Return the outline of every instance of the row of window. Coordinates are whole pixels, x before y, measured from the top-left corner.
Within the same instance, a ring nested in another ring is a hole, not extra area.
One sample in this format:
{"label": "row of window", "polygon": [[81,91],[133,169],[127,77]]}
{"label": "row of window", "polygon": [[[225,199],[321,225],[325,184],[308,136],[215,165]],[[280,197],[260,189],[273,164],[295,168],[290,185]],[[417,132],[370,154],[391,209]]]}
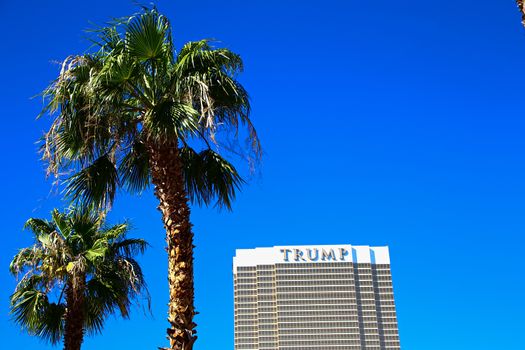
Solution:
{"label": "row of window", "polygon": [[314,315],[308,314],[310,315],[288,315],[284,316],[278,315],[277,319],[279,323],[306,323],[313,322],[311,323],[318,322],[329,323],[341,321],[347,322],[351,322],[353,321],[357,322],[359,318],[357,314],[353,315],[346,315],[343,317],[339,315],[321,315],[323,314]]}
{"label": "row of window", "polygon": [[237,305],[234,309],[235,314],[255,314],[259,312],[267,312],[283,314],[312,313],[318,313],[331,314],[339,312],[354,313],[358,310],[364,314],[374,314],[383,315],[383,318],[394,317],[396,313],[394,305],[372,304],[365,305],[349,304],[342,304],[338,305],[334,304],[310,304],[281,306],[277,307],[271,304],[264,306],[257,305],[252,303],[248,303],[241,305]]}
{"label": "row of window", "polygon": [[[355,298],[336,298],[329,300],[324,299],[310,300],[299,300],[295,299],[287,300],[281,300],[279,303],[279,308],[286,306],[300,305],[305,307],[309,307],[314,304],[319,305],[342,305],[355,303]],[[385,301],[376,302],[378,306],[394,306],[394,300],[383,300]],[[368,300],[372,303],[376,301],[373,300]],[[367,300],[361,300],[364,304]]]}
{"label": "row of window", "polygon": [[350,271],[345,272],[337,271],[313,271],[311,272],[303,273],[281,274],[274,276],[259,276],[257,277],[253,275],[241,276],[237,276],[234,280],[234,285],[268,282],[273,282],[277,281],[282,282],[286,281],[289,282],[305,280],[312,280],[319,279],[323,280],[327,279],[346,280],[361,280],[383,282],[390,282],[392,278],[390,273],[377,274],[373,273],[360,274],[355,274]]}
{"label": "row of window", "polygon": [[[265,294],[271,294],[295,292],[319,292],[356,291],[356,288],[352,285],[345,284],[347,285],[329,285],[321,286],[317,285],[303,286],[292,285],[288,286],[281,286],[268,288],[248,289],[236,289],[234,292],[234,296],[239,295],[253,295],[253,296]],[[391,286],[377,286],[375,287],[371,285],[357,285],[357,291],[364,292],[385,294],[386,293],[393,294],[394,292]]]}
{"label": "row of window", "polygon": [[375,285],[371,283],[362,283],[350,284],[346,281],[340,284],[334,284],[333,281],[323,283],[319,283],[319,281],[308,281],[308,284],[295,284],[289,283],[285,285],[281,284],[276,285],[274,284],[263,283],[254,285],[235,286],[234,295],[239,293],[248,294],[274,293],[294,291],[336,291],[340,290],[347,291],[353,291],[357,289],[362,292],[393,293],[393,289],[390,283],[383,283]]}
{"label": "row of window", "polygon": [[267,302],[267,306],[260,306],[256,303],[244,303],[241,305],[235,305],[235,313],[256,313],[259,308],[274,309],[279,312],[295,312],[306,311],[304,312],[317,311],[330,312],[330,310],[356,310],[357,306],[362,311],[367,311],[385,313],[391,312],[395,314],[395,306],[393,300],[377,301],[374,303],[373,299],[368,305],[366,300],[359,305],[352,299],[344,299],[342,300],[337,300],[337,302],[328,300],[311,300],[310,302],[302,300],[296,300],[286,301],[281,301],[278,306],[274,306],[274,303]]}
{"label": "row of window", "polygon": [[324,276],[318,279],[308,277],[300,276],[300,279],[281,279],[277,280],[273,279],[262,279],[256,280],[252,278],[244,278],[233,285],[237,288],[257,288],[264,287],[287,286],[296,286],[301,285],[305,286],[314,285],[353,285],[357,282],[363,282],[376,284],[379,286],[391,285],[391,281],[390,278],[385,278],[381,277],[381,280],[363,279],[342,279],[338,278],[336,279]]}
{"label": "row of window", "polygon": [[236,327],[235,331],[236,337],[240,338],[255,337],[269,337],[296,336],[307,335],[311,337],[322,335],[336,335],[340,338],[339,334],[346,335],[351,334],[351,335],[363,333],[364,336],[368,338],[373,337],[381,337],[390,340],[394,340],[398,338],[398,333],[397,329],[383,329],[379,328],[367,329],[363,329],[359,330],[359,326],[356,322],[352,327],[323,329],[317,328],[304,328],[300,329],[294,328],[282,328],[278,330],[275,327],[268,330],[262,330],[257,327],[252,326]]}
{"label": "row of window", "polygon": [[[317,341],[323,338],[327,338],[332,341],[351,340],[359,340],[361,336],[357,328],[356,332],[352,334],[348,333],[344,334],[340,333],[341,334],[333,334],[327,335],[326,332],[324,337],[322,337],[318,334],[312,334],[290,335],[280,335],[278,339],[280,344],[284,344],[299,341]],[[378,339],[379,341],[379,336]]]}
{"label": "row of window", "polygon": [[297,311],[293,310],[289,311],[279,311],[279,316],[283,316],[284,317],[292,315],[299,316],[312,316],[321,315],[338,316],[357,315],[357,308],[356,308],[352,310],[333,310],[325,311],[327,310],[309,311]]}
{"label": "row of window", "polygon": [[[278,342],[280,346],[290,346],[294,345],[298,346],[309,345],[323,346],[338,345],[358,345],[362,342],[358,339],[317,339],[315,340],[303,341],[299,340]],[[379,344],[379,340],[377,343]]]}
{"label": "row of window", "polygon": [[[265,265],[268,266],[275,266],[279,269],[296,268],[306,267],[304,268],[315,267],[339,267],[343,266],[350,267],[354,266],[364,268],[371,268],[373,267],[377,269],[390,269],[390,264],[376,264],[364,263],[342,262],[325,262],[317,263],[313,263],[280,263],[273,265]],[[263,264],[258,266],[264,266]]]}
{"label": "row of window", "polygon": [[314,270],[331,269],[345,269],[367,270],[381,273],[386,271],[390,272],[390,265],[357,264],[340,262],[338,263],[316,263],[280,264],[264,266],[260,265],[256,267],[246,267],[238,266],[235,275],[244,274],[271,274],[280,271],[314,269]]}

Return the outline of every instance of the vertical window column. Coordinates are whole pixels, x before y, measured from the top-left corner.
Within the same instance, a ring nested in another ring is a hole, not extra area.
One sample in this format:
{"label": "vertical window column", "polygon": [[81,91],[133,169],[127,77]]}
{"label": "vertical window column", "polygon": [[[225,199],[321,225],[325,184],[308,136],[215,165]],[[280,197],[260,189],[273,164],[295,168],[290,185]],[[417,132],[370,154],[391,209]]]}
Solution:
{"label": "vertical window column", "polygon": [[372,268],[370,263],[358,263],[354,265],[354,275],[356,282],[356,293],[358,309],[359,324],[361,339],[361,346],[363,350],[381,350],[375,296],[373,285]]}
{"label": "vertical window column", "polygon": [[256,281],[256,267],[239,267],[234,275],[234,323],[235,341],[234,346],[235,350],[258,350],[257,308]]}
{"label": "vertical window column", "polygon": [[258,338],[259,350],[278,350],[277,317],[277,309],[275,277],[275,265],[259,265],[257,268],[257,314],[259,331]]}

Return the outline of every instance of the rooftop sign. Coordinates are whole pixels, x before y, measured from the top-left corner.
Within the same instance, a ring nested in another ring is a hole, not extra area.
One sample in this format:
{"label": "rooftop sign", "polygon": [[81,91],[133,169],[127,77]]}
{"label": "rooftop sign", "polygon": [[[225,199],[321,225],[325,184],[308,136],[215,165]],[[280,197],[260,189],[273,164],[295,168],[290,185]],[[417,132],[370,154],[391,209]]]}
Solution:
{"label": "rooftop sign", "polygon": [[345,258],[349,255],[349,251],[345,248],[339,248],[335,249],[331,248],[310,248],[302,249],[296,248],[292,249],[288,248],[284,248],[279,250],[283,255],[283,261],[286,262],[292,261],[297,262],[303,262],[310,261],[308,262],[325,261],[345,261]]}
{"label": "rooftop sign", "polygon": [[236,249],[236,255],[233,260],[235,272],[236,266],[248,266],[301,263],[342,263],[347,262],[377,264],[390,264],[389,252],[387,246],[378,247],[343,245],[318,245],[316,246],[279,246],[263,248],[247,249]]}

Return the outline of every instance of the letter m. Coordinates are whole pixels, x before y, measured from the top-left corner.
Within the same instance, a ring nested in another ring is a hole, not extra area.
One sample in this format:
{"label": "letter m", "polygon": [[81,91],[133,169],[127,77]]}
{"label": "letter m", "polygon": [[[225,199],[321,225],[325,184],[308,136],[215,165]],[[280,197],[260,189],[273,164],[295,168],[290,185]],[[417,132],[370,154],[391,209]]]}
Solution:
{"label": "letter m", "polygon": [[328,251],[322,249],[322,253],[321,258],[322,261],[336,261],[336,257],[335,253],[333,249],[331,249]]}

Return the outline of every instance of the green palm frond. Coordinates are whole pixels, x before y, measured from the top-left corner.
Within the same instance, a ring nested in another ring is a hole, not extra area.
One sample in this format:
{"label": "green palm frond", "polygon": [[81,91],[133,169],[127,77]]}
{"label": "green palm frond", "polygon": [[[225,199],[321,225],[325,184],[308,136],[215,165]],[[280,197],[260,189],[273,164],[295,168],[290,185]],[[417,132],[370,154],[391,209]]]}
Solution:
{"label": "green palm frond", "polygon": [[144,115],[144,125],[146,138],[153,140],[157,143],[169,143],[170,140],[177,139],[185,139],[192,135],[195,135],[199,127],[199,113],[190,104],[186,103],[170,101],[164,101],[157,105],[154,109]]}
{"label": "green palm frond", "polygon": [[111,248],[117,250],[119,254],[125,257],[130,257],[135,256],[139,254],[143,254],[149,245],[145,240],[141,239],[126,239],[121,241],[114,244]]}
{"label": "green palm frond", "polygon": [[140,66],[127,56],[121,55],[115,57],[111,57],[105,61],[104,65],[96,78],[101,86],[107,89],[119,89],[122,84],[125,84],[135,79],[137,72],[139,74]]}
{"label": "green palm frond", "polygon": [[170,28],[170,24],[166,17],[157,12],[155,9],[151,9],[133,18],[126,26],[126,35],[125,37],[126,49],[129,54],[141,61],[154,60],[161,58],[166,58],[166,54],[171,55]]}
{"label": "green palm frond", "polygon": [[100,239],[110,240],[116,242],[120,242],[120,240],[124,238],[129,231],[130,227],[129,223],[125,222],[120,224],[119,224],[106,228],[103,229],[98,233],[97,238]]}
{"label": "green palm frond", "polygon": [[100,240],[96,240],[90,248],[84,252],[84,257],[92,263],[96,263],[97,258],[98,259],[104,259],[106,256],[109,249],[109,244],[106,240],[102,239],[98,239]]}
{"label": "green palm frond", "polygon": [[113,312],[114,306],[114,294],[111,288],[111,283],[104,284],[97,278],[88,281],[86,288],[86,299],[85,311],[86,317],[85,319],[86,329],[90,335],[100,334],[103,328],[105,318]]}
{"label": "green palm frond", "polygon": [[119,179],[117,169],[111,160],[108,155],[103,155],[90,165],[74,175],[68,181],[66,191],[66,196],[70,198],[74,201],[80,201],[86,203],[91,203],[96,207],[102,207],[113,202],[117,187],[119,184]]}
{"label": "green palm frond", "polygon": [[103,224],[102,219],[98,212],[94,210],[90,210],[89,208],[79,207],[80,208],[75,208],[65,215],[68,223],[68,227],[75,233],[75,237],[82,239],[85,245],[92,244],[93,240],[91,239],[96,236],[100,229]]}
{"label": "green palm frond", "polygon": [[214,199],[216,200],[215,206],[231,209],[231,205],[232,201],[235,197],[236,192],[240,187],[244,181],[240,176],[232,164],[228,162],[217,153],[209,149],[198,153],[189,147],[183,147],[180,152],[182,158],[184,178],[190,199],[195,203],[207,205],[211,204]]}
{"label": "green palm frond", "polygon": [[[96,28],[89,31],[95,33],[95,37],[91,39],[92,43],[96,46],[100,47],[102,51],[110,51],[122,49],[123,42],[119,33],[116,26],[106,26],[104,27]],[[117,21],[117,23],[123,22],[122,19],[121,21]]]}
{"label": "green palm frond", "polygon": [[55,230],[55,226],[50,222],[49,221],[36,218],[29,218],[31,219],[27,220],[24,226],[24,229],[30,229],[33,233],[38,234],[49,234]]}
{"label": "green palm frond", "polygon": [[44,309],[44,313],[41,317],[42,321],[38,329],[35,334],[36,335],[48,341],[52,344],[58,344],[61,340],[64,329],[64,315],[66,311],[66,308],[64,304],[51,303],[47,303]]}
{"label": "green palm frond", "polygon": [[65,311],[65,305],[49,302],[46,293],[38,289],[35,284],[24,280],[11,296],[11,312],[15,321],[31,334],[38,336],[48,341],[53,344],[57,344],[60,340],[63,333],[64,325],[63,318]]}
{"label": "green palm frond", "polygon": [[126,153],[119,165],[118,171],[121,177],[120,182],[125,185],[127,190],[131,192],[140,192],[147,188],[150,182],[150,178],[149,157],[145,145],[141,140],[137,140],[132,146],[129,152]]}
{"label": "green palm frond", "polygon": [[235,74],[243,70],[243,63],[241,57],[227,49],[214,49],[210,44],[209,40],[205,39],[199,41],[189,42],[184,45],[177,56],[176,64],[174,68],[180,78],[197,72],[207,73],[219,70]]}
{"label": "green palm frond", "polygon": [[70,225],[70,223],[66,214],[59,211],[60,210],[55,209],[51,213],[53,226],[55,226],[60,234],[67,239],[71,234],[72,233],[72,229]]}
{"label": "green palm frond", "polygon": [[181,94],[190,94],[194,96],[201,115],[201,124],[207,132],[211,133],[210,137],[213,139],[215,130],[219,126],[233,128],[237,137],[240,125],[245,126],[248,130],[248,137],[251,148],[257,158],[261,157],[261,147],[256,130],[249,118],[250,106],[248,94],[242,85],[235,79],[235,75],[243,70],[243,63],[240,56],[226,49],[213,49],[207,40],[187,43],[178,55],[174,70],[174,89]]}

